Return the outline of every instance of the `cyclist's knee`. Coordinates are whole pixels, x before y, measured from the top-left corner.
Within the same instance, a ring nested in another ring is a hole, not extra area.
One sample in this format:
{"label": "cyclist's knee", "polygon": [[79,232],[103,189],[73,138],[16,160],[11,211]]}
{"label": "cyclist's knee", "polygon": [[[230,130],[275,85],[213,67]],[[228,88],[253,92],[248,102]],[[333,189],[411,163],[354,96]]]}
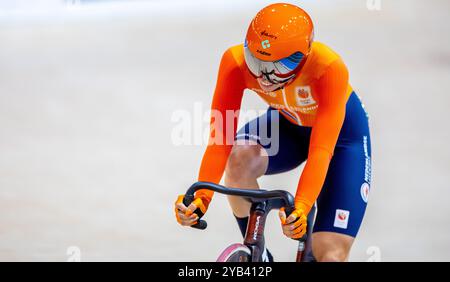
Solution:
{"label": "cyclist's knee", "polygon": [[256,144],[252,145],[247,144],[245,145],[235,145],[233,148],[228,160],[226,168],[226,173],[228,178],[237,179],[252,177],[250,178],[256,178],[264,174],[267,168],[267,164],[268,162],[267,157],[262,154],[262,150],[265,150],[261,146]]}
{"label": "cyclist's knee", "polygon": [[315,257],[318,262],[344,262],[347,260],[348,254],[345,250],[341,249],[333,249],[335,250],[326,251],[321,254],[320,257]]}
{"label": "cyclist's knee", "polygon": [[312,240],[313,254],[316,260],[320,262],[343,262],[347,260],[352,245],[354,240],[352,237],[345,235],[332,232],[318,232],[312,234]]}

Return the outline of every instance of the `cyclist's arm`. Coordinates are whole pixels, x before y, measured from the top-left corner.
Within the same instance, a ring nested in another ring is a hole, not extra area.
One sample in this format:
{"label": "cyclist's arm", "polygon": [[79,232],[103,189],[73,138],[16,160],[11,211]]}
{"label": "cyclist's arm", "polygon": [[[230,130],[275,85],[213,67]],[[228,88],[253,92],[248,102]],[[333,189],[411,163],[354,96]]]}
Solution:
{"label": "cyclist's arm", "polygon": [[324,183],[331,158],[341,129],[345,118],[346,102],[347,102],[348,72],[346,67],[340,59],[328,67],[326,71],[317,82],[317,90],[319,94],[319,107],[315,122],[312,130],[308,160],[299,182],[295,199],[296,207],[302,209],[308,213],[318,196]]}
{"label": "cyclist's arm", "polygon": [[[237,128],[238,118],[237,112],[240,108],[245,84],[241,71],[231,51],[227,50],[224,54],[221,61],[215,90],[211,108],[212,112],[211,117],[209,141],[201,163],[198,180],[203,181],[212,182],[218,184],[222,177],[230,153],[232,148]],[[201,197],[208,205],[214,192],[207,190],[200,190],[196,193],[196,197]],[[233,111],[234,117],[227,124],[226,111]],[[218,114],[221,118],[215,119]]]}

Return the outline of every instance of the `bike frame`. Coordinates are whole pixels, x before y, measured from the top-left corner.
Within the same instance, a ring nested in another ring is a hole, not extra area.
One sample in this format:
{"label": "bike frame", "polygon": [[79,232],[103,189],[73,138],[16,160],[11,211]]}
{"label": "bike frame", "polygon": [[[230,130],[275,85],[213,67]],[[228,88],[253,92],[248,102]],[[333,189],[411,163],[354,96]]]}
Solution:
{"label": "bike frame", "polygon": [[263,202],[261,203],[257,203],[252,205],[248,222],[246,234],[244,241],[244,245],[246,245],[252,252],[252,262],[258,262],[262,260],[263,252],[265,248],[265,242],[264,237],[265,223],[268,212],[266,210],[267,203]]}
{"label": "bike frame", "polygon": [[[185,194],[184,203],[187,207],[193,201],[195,192],[201,189],[211,190],[225,195],[240,196],[252,203],[244,243],[251,251],[252,255],[252,262],[258,262],[262,261],[262,256],[265,249],[264,231],[267,214],[273,209],[285,208],[287,217],[294,211],[294,198],[289,192],[282,190],[274,190],[270,191],[264,190],[249,190],[229,188],[209,182],[197,182],[192,185]],[[315,206],[311,211],[308,216],[307,233],[300,239],[298,239],[299,243],[296,260],[298,262],[307,260],[305,253],[311,252],[311,243],[310,236],[315,215]],[[207,226],[206,221],[201,220],[196,224],[191,227],[204,230]],[[199,217],[204,216],[201,213]]]}

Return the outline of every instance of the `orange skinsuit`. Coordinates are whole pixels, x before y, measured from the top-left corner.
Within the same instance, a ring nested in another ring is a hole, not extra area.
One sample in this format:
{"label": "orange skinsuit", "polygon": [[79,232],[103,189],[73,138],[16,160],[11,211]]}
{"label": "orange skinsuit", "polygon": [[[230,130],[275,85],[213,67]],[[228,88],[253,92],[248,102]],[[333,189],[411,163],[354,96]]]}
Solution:
{"label": "orange skinsuit", "polygon": [[[345,117],[346,103],[353,90],[349,83],[348,71],[341,58],[332,50],[322,43],[314,42],[309,55],[305,64],[296,78],[282,89],[268,93],[261,90],[258,83],[249,71],[244,60],[244,48],[242,44],[229,48],[223,55],[220,65],[218,77],[211,108],[215,111],[219,111],[224,118],[221,128],[214,128],[214,118],[211,118],[211,138],[218,140],[224,140],[223,144],[214,144],[210,142],[204,154],[201,165],[198,180],[219,183],[223,175],[228,158],[232,148],[232,142],[225,142],[227,136],[235,136],[237,128],[238,117],[235,118],[233,126],[226,126],[226,111],[232,110],[237,112],[240,108],[244,90],[249,89],[254,91],[270,106],[276,109],[290,121],[300,126],[312,127],[311,137],[307,163],[300,178],[295,198],[296,209],[301,209],[308,213],[316,200],[324,183],[330,161]],[[213,195],[213,191],[199,190],[196,195],[204,200],[208,206]],[[232,134],[226,130],[233,130]]]}

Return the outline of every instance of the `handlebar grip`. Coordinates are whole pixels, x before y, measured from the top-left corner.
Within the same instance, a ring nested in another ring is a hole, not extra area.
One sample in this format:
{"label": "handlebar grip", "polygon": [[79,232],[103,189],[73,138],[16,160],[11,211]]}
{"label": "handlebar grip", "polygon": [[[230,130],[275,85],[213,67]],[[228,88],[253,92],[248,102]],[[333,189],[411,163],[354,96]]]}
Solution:
{"label": "handlebar grip", "polygon": [[[203,230],[207,228],[207,223],[205,220],[201,220],[201,219],[204,215],[204,213],[198,208],[193,212],[198,215],[199,219],[197,223],[191,226],[190,227],[201,230]],[[187,207],[194,201],[194,195],[186,194],[183,200],[183,204]]]}
{"label": "handlebar grip", "polygon": [[196,229],[203,230],[207,228],[207,222],[204,220],[199,220],[197,224],[196,222],[196,224],[191,226],[191,227]]}
{"label": "handlebar grip", "polygon": [[295,211],[295,207],[285,207],[286,218],[288,217]]}
{"label": "handlebar grip", "polygon": [[[294,212],[295,208],[296,207],[287,207],[285,208],[286,218],[288,217]],[[305,242],[307,239],[307,231],[304,236],[300,238],[294,239],[292,239],[300,242]]]}
{"label": "handlebar grip", "polygon": [[301,242],[306,242],[308,234],[307,236],[307,233],[304,233],[306,234],[302,236],[304,237],[293,239],[294,240]]}

